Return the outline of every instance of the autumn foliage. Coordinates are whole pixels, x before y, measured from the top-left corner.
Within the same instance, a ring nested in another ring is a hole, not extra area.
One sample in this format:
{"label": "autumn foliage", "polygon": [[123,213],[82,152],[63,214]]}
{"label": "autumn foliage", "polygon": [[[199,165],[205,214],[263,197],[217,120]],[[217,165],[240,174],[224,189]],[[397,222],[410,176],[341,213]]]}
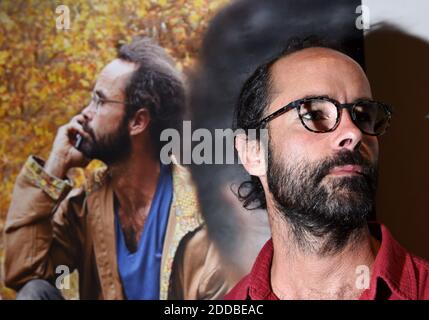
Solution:
{"label": "autumn foliage", "polygon": [[[117,46],[122,43],[130,41],[133,36],[144,35],[154,38],[177,60],[179,67],[185,71],[192,66],[198,53],[201,38],[211,17],[228,0],[117,0],[113,1],[91,0],[66,0],[60,1],[42,0],[1,0],[0,5],[0,174],[2,182],[0,192],[0,231],[3,230],[5,218],[10,201],[15,178],[27,157],[32,154],[46,159],[58,127],[65,123],[84,106],[88,99],[97,74],[106,63],[115,57]],[[65,27],[64,11],[56,11],[60,5],[64,5],[69,9],[70,29],[60,29],[58,25]],[[11,293],[3,288],[0,281],[0,297],[7,297]],[[76,183],[84,176],[76,174]],[[0,261],[2,256],[0,236]]]}

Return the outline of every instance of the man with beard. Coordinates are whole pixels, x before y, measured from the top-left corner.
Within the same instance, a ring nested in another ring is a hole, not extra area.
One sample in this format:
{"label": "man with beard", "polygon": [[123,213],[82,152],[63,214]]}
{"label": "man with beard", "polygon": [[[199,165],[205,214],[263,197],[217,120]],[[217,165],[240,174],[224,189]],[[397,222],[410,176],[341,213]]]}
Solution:
{"label": "man with beard", "polygon": [[[79,290],[81,299],[209,299],[223,296],[227,289],[219,269],[221,265],[215,246],[208,238],[207,230],[199,210],[194,186],[188,170],[176,164],[169,165],[161,164],[159,156],[161,147],[160,134],[164,128],[178,128],[185,104],[185,93],[182,77],[175,68],[172,60],[163,49],[148,39],[142,38],[121,47],[117,57],[102,70],[95,85],[91,100],[84,110],[59,129],[47,162],[32,156],[28,160],[17,179],[5,227],[5,277],[6,285],[19,291],[17,299],[62,299],[58,288],[65,271],[79,271]],[[85,167],[91,158],[102,160],[108,167],[96,172],[83,187],[73,189],[66,175],[70,168]]]}
{"label": "man with beard", "polygon": [[[367,222],[373,214],[377,180],[378,138],[389,126],[391,111],[389,106],[373,100],[369,82],[360,65],[346,55],[309,38],[303,41],[294,39],[283,53],[259,67],[242,88],[235,114],[235,125],[246,132],[236,136],[236,146],[240,159],[252,179],[239,187],[238,195],[246,208],[265,208],[268,213],[272,237],[261,250],[250,273],[245,277],[226,295],[225,299],[275,300],[280,299],[429,299],[429,263],[409,253],[397,243],[384,225]],[[264,130],[253,140],[248,129],[266,129],[268,140],[263,142]]]}

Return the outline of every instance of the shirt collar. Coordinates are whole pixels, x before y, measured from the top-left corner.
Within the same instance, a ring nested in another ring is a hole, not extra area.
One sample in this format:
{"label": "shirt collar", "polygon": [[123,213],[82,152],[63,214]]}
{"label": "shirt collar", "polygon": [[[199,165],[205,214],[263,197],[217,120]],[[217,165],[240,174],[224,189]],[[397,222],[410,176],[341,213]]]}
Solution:
{"label": "shirt collar", "polygon": [[413,270],[413,266],[411,256],[393,237],[389,230],[383,224],[373,223],[369,223],[371,234],[379,240],[381,244],[372,268],[370,288],[361,296],[372,300],[376,299],[381,285],[381,281],[385,283],[393,294],[403,299],[412,300],[417,298],[417,280]]}
{"label": "shirt collar", "polygon": [[250,276],[249,291],[249,295],[252,300],[278,300],[278,297],[274,293],[271,287],[270,274],[271,270],[271,266],[274,252],[272,239],[269,239],[263,247],[258,256],[251,271]]}

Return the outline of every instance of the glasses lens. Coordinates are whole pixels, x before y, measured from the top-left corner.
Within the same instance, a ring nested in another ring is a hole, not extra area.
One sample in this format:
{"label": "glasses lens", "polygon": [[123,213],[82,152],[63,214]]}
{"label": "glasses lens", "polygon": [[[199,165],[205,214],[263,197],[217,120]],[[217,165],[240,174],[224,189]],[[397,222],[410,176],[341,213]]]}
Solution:
{"label": "glasses lens", "polygon": [[389,116],[388,112],[384,106],[377,102],[369,101],[359,102],[359,103],[355,105],[353,110],[355,123],[364,133],[375,135],[379,135],[384,133],[387,129],[389,125]]}
{"label": "glasses lens", "polygon": [[299,111],[299,115],[306,128],[312,131],[317,132],[325,132],[330,130],[335,127],[338,115],[336,106],[331,102],[325,100],[319,99],[310,99],[303,102],[300,106]]}

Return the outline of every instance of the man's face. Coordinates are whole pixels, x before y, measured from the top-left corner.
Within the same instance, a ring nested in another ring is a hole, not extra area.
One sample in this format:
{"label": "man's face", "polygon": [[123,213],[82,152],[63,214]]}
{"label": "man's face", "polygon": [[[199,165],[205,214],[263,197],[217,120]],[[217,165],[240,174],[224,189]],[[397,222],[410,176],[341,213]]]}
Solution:
{"label": "man's face", "polygon": [[[273,120],[269,124],[268,171],[266,177],[260,177],[264,187],[269,190],[272,206],[289,221],[297,239],[305,244],[305,236],[309,234],[316,236],[329,236],[324,251],[336,250],[346,241],[351,232],[363,226],[373,207],[376,185],[378,150],[378,142],[376,137],[365,135],[355,126],[348,111],[343,109],[338,127],[333,132],[323,133],[313,133],[304,128],[296,111],[292,110]],[[355,61],[338,52],[321,48],[312,48],[299,51],[279,60],[271,67],[272,89],[273,96],[266,114],[270,114],[291,102],[307,96],[328,96],[342,103],[349,103],[361,98],[371,98],[370,86],[364,73]]]}
{"label": "man's face", "polygon": [[122,60],[116,59],[106,66],[101,72],[92,93],[100,98],[98,105],[93,101],[82,112],[86,121],[82,124],[84,129],[91,137],[91,139],[85,139],[81,145],[81,150],[89,159],[98,159],[110,165],[122,160],[130,154],[131,148],[131,141],[128,129],[128,122],[125,116],[125,105],[120,103],[102,102],[106,100],[125,101],[125,86],[130,76],[135,69],[137,65]]}

